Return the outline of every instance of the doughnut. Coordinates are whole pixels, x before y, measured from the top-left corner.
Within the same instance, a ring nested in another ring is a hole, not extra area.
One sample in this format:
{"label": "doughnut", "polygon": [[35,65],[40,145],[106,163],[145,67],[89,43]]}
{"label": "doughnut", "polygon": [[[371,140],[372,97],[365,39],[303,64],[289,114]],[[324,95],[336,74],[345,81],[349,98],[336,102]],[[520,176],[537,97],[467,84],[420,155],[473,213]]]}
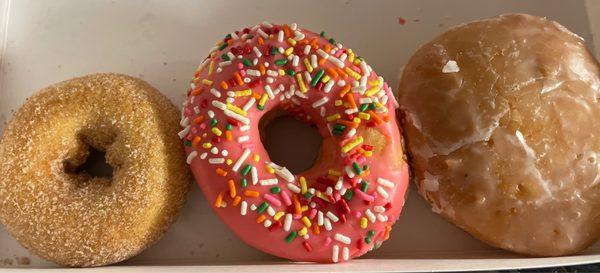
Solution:
{"label": "doughnut", "polygon": [[[4,132],[0,146],[0,219],[8,231],[26,248],[40,257],[62,265],[77,267],[99,266],[119,262],[137,254],[157,241],[175,219],[184,202],[191,178],[180,139],[176,135],[179,130],[179,111],[169,100],[150,85],[138,79],[118,74],[94,74],[68,80],[45,88],[31,96],[14,114]],[[92,149],[106,152],[106,161],[113,169],[112,178],[95,177],[84,171],[72,171],[84,163]]]}
{"label": "doughnut", "polygon": [[600,81],[599,66],[581,38],[554,21],[525,14],[507,14],[454,27],[421,47],[410,59],[403,72],[399,90],[400,115],[417,187],[421,196],[431,204],[434,211],[475,237],[496,247],[531,256],[553,256],[573,254],[593,244],[600,236],[600,166],[598,159],[600,151],[600,104]]}
{"label": "doughnut", "polygon": [[[183,138],[188,163],[203,193],[218,215],[234,233],[249,245],[270,254],[291,260],[328,263],[344,261],[359,256],[380,245],[386,239],[403,206],[408,180],[408,168],[395,115],[396,102],[388,86],[356,52],[346,48],[323,32],[318,34],[299,28],[296,24],[275,25],[265,22],[253,27],[230,33],[213,48],[194,74],[183,109],[182,130],[178,135]],[[315,127],[322,138],[319,154],[313,166],[307,170],[295,173],[271,160],[260,138],[262,120],[279,112]]]}

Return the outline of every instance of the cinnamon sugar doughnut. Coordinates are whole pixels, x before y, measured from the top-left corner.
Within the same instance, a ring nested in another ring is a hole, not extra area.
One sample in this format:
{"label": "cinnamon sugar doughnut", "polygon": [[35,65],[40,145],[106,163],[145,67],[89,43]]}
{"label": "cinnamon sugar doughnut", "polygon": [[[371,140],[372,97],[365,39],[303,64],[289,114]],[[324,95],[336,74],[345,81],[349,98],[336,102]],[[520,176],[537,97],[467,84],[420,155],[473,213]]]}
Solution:
{"label": "cinnamon sugar doughnut", "polygon": [[[157,241],[175,219],[188,191],[189,175],[180,141],[177,137],[179,113],[166,97],[145,82],[128,76],[116,74],[95,74],[69,80],[48,87],[31,96],[21,108],[17,110],[7,127],[0,143],[0,218],[7,229],[23,246],[43,258],[63,265],[83,267],[104,265],[119,262],[135,255]],[[93,177],[84,172],[74,173],[68,170],[84,163],[91,147],[106,152],[106,162],[114,168],[112,179]]]}
{"label": "cinnamon sugar doughnut", "polygon": [[581,38],[554,21],[525,14],[510,14],[470,23],[453,28],[420,48],[405,67],[399,90],[399,100],[404,117],[403,124],[419,193],[431,203],[433,210],[476,237],[494,246],[521,253],[539,256],[571,255],[594,243],[600,236],[600,124],[600,70],[597,62]]}

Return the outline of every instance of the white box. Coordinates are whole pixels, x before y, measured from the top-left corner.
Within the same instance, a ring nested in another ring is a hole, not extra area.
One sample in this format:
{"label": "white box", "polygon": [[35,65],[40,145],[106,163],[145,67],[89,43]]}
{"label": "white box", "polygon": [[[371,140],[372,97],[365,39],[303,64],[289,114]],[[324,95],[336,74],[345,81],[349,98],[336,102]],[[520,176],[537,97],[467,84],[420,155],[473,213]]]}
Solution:
{"label": "white box", "polygon": [[[519,0],[503,1],[446,1],[442,0],[378,1],[335,0],[286,1],[280,0],[256,1],[245,0],[231,1],[208,0],[202,1],[96,1],[56,0],[50,1],[0,0],[0,39],[2,47],[0,58],[0,129],[27,97],[44,86],[76,76],[96,72],[120,72],[143,78],[166,94],[178,105],[183,100],[187,84],[195,68],[216,41],[231,31],[266,20],[274,22],[297,22],[302,27],[316,31],[323,30],[365,57],[369,62],[393,87],[397,86],[400,69],[417,47],[453,25],[474,19],[485,18],[508,12],[525,12],[555,19],[586,39],[590,48],[600,53],[600,41],[594,44],[594,38],[600,39],[600,16],[600,1]],[[100,271],[155,272],[167,270],[229,272],[260,272],[291,271],[314,272],[359,271],[426,271],[530,268],[600,262],[600,242],[577,256],[550,258],[528,258],[488,247],[431,212],[428,205],[412,189],[403,213],[393,230],[391,238],[379,249],[351,262],[333,265],[293,263],[275,258],[244,245],[217,219],[195,186],[181,215],[160,242],[138,256],[119,265],[88,270]],[[52,270],[56,265],[37,258],[24,249],[0,227],[0,268],[27,268]],[[30,263],[25,265],[23,257],[27,257]]]}

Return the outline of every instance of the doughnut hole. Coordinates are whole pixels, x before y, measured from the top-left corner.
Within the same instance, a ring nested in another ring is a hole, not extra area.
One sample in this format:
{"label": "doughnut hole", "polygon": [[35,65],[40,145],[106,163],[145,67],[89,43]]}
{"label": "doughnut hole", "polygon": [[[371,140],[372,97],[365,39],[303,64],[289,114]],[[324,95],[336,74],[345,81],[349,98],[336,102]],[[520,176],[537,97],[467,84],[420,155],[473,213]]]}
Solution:
{"label": "doughnut hole", "polygon": [[291,172],[295,174],[308,170],[318,162],[317,159],[322,152],[323,146],[323,139],[316,127],[300,120],[284,110],[272,110],[264,115],[259,122],[260,139],[272,162],[285,167]]}

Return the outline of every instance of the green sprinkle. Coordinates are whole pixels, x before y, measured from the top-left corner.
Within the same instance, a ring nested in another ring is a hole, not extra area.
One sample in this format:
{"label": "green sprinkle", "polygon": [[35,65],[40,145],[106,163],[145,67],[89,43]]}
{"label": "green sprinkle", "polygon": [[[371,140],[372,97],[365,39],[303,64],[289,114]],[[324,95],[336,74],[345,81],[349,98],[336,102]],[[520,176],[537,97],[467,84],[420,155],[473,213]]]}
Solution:
{"label": "green sprinkle", "polygon": [[246,59],[245,59],[241,62],[243,62],[243,65],[247,67],[252,66],[252,62],[250,60]]}
{"label": "green sprinkle", "polygon": [[279,52],[277,48],[273,47],[271,51],[271,55],[274,56],[276,56]]}
{"label": "green sprinkle", "polygon": [[270,191],[271,193],[275,194],[279,194],[281,192],[281,188],[277,186],[275,186],[271,188]]}
{"label": "green sprinkle", "polygon": [[227,34],[225,37],[227,40],[228,38],[232,38],[232,37],[231,33]]}
{"label": "green sprinkle", "polygon": [[361,184],[361,191],[365,192],[365,194],[367,190],[369,185],[367,181],[363,180],[363,182]]}
{"label": "green sprinkle", "polygon": [[259,104],[258,103],[257,108],[262,111],[263,109],[264,111],[264,106],[263,106]]}
{"label": "green sprinkle", "polygon": [[335,129],[333,129],[332,132],[332,134],[338,136],[343,134],[344,132],[343,130]]}
{"label": "green sprinkle", "polygon": [[353,190],[347,190],[345,194],[344,193],[344,198],[349,201],[351,200],[354,194]]}
{"label": "green sprinkle", "polygon": [[364,165],[363,168],[364,172],[365,171],[369,170],[369,166],[368,165]]}
{"label": "green sprinkle", "polygon": [[190,142],[192,141],[186,140],[184,141],[184,145],[189,147],[189,145],[190,147],[192,143]]}
{"label": "green sprinkle", "polygon": [[367,234],[368,237],[371,237],[375,235],[375,231],[373,230],[369,230]]}
{"label": "green sprinkle", "polygon": [[233,127],[232,125],[228,123],[225,128],[227,129],[225,130],[231,131]]}
{"label": "green sprinkle", "polygon": [[248,182],[246,178],[242,178],[241,182],[241,186],[245,188],[246,186],[247,188]]}
{"label": "green sprinkle", "polygon": [[362,61],[363,60],[362,55],[361,57],[360,55],[356,58]]}
{"label": "green sprinkle", "polygon": [[228,54],[222,54],[221,57],[221,59],[225,61],[229,61],[230,60],[229,56],[226,55]]}
{"label": "green sprinkle", "polygon": [[211,119],[210,123],[211,127],[215,127],[216,126],[218,122],[217,119],[213,118],[214,119]]}
{"label": "green sprinkle", "polygon": [[337,123],[333,126],[334,129],[343,130],[341,131],[345,130],[346,126],[338,123]]}
{"label": "green sprinkle", "polygon": [[331,38],[330,37],[329,42],[332,44],[336,44],[336,43],[335,39]]}
{"label": "green sprinkle", "polygon": [[249,164],[247,164],[244,168],[241,173],[243,174],[241,175],[247,175],[251,168],[251,165]]}
{"label": "green sprinkle", "polygon": [[297,234],[297,231],[293,231],[291,232],[287,235],[285,239],[286,243],[289,243],[296,238]]}
{"label": "green sprinkle", "polygon": [[296,72],[294,70],[290,69],[288,71],[287,69],[287,74],[291,76],[295,76]]}
{"label": "green sprinkle", "polygon": [[361,104],[360,109],[361,112],[363,112],[367,110],[369,108],[370,104],[366,103],[362,103],[364,104]]}
{"label": "green sprinkle", "polygon": [[224,42],[219,48],[219,50],[221,50],[225,49],[228,45],[228,43]]}
{"label": "green sprinkle", "polygon": [[372,111],[373,110],[376,108],[375,103],[371,103],[370,105],[369,103],[369,107]]}
{"label": "green sprinkle", "polygon": [[264,212],[267,208],[269,206],[267,202],[265,201],[257,208],[257,212],[260,213]]}
{"label": "green sprinkle", "polygon": [[303,197],[306,199],[308,199],[312,198],[313,195],[309,192],[307,191],[304,195],[303,193]]}
{"label": "green sprinkle", "polygon": [[323,37],[325,36],[325,31],[321,31],[323,32],[320,32],[320,36]]}
{"label": "green sprinkle", "polygon": [[362,174],[363,171],[362,170],[357,162],[353,162],[352,166],[354,170],[358,175]]}
{"label": "green sprinkle", "polygon": [[367,244],[370,244],[372,240],[371,237],[367,237],[364,239]]}
{"label": "green sprinkle", "polygon": [[274,63],[275,65],[282,66],[286,64],[287,63],[287,59],[283,58],[281,59],[275,60]]}
{"label": "green sprinkle", "polygon": [[311,86],[315,87],[323,75],[325,70],[321,69],[320,70],[316,72],[315,76],[312,78],[311,82]]}

